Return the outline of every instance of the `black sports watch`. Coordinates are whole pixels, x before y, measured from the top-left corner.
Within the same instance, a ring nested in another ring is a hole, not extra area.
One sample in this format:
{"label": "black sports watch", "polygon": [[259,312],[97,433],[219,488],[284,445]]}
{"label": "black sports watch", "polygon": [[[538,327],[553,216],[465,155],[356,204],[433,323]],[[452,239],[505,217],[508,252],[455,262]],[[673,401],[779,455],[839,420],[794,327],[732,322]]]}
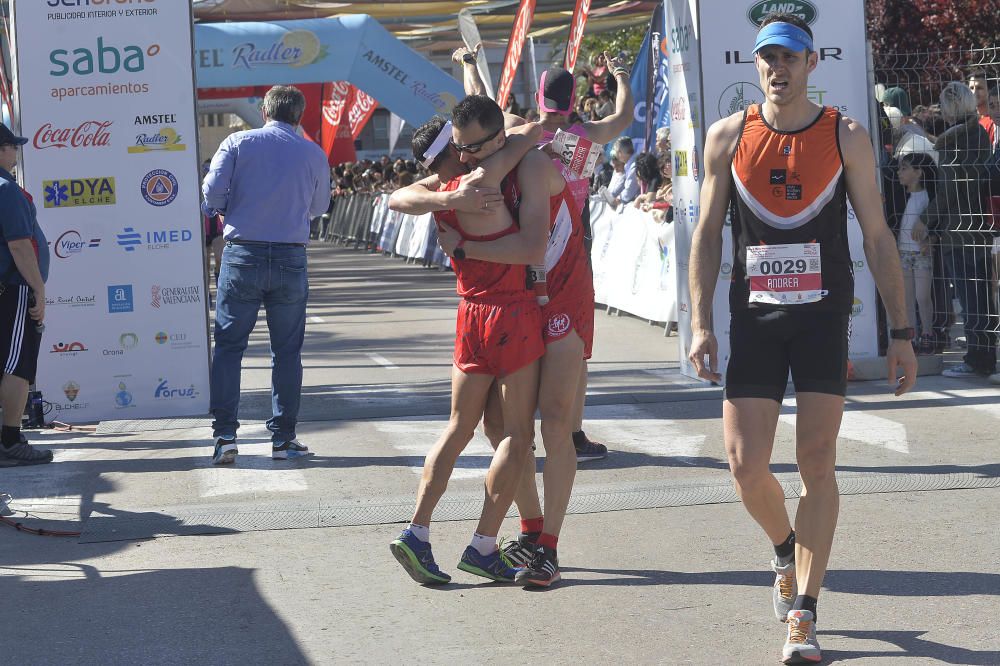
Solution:
{"label": "black sports watch", "polygon": [[462,56],[462,62],[469,64],[476,64],[476,58],[471,53],[467,53]]}
{"label": "black sports watch", "polygon": [[462,246],[464,245],[465,239],[461,240],[453,251],[453,258],[462,260],[466,259],[466,254]]}
{"label": "black sports watch", "polygon": [[890,329],[889,334],[891,339],[896,340],[913,340],[915,337],[915,329],[911,327],[895,329]]}

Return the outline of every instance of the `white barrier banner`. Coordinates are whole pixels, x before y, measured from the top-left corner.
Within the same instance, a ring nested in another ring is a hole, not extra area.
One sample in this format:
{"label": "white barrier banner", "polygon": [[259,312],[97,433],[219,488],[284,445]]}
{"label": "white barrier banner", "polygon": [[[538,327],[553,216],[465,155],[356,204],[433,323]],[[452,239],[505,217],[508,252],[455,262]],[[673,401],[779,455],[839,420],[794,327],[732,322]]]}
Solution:
{"label": "white barrier banner", "polygon": [[[695,119],[694,107],[701,106],[703,125],[700,135],[714,122],[764,100],[752,52],[760,21],[777,3],[759,0],[671,0],[671,38],[678,34],[676,54],[671,43],[671,112],[683,116],[688,113]],[[833,5],[812,0],[799,0],[793,10],[811,25],[820,64],[810,76],[809,99],[818,104],[834,107],[866,126],[868,122],[867,54],[865,40],[864,8],[862,0],[850,0]],[[850,357],[854,359],[877,356],[876,289],[863,250],[863,238],[852,207],[848,211],[849,242],[854,263],[855,290]],[[693,228],[698,218],[698,170],[702,147],[677,140],[683,133],[672,116],[675,200],[679,212],[687,206],[692,218],[678,228]],[[720,274],[713,305],[713,319],[719,343],[720,371],[724,373],[729,356],[729,291],[733,259],[732,237],[727,218]],[[697,17],[728,16],[733,20],[705,22],[703,31],[685,45],[684,38]],[[674,96],[675,85],[700,86],[703,96],[698,105],[682,92]],[[689,322],[682,311],[680,328],[682,343],[689,337]],[[685,308],[687,274],[681,276],[681,310]],[[678,238],[678,251],[684,254],[689,236]],[[682,370],[693,377],[693,371],[682,357]],[[694,182],[694,192],[685,191],[684,184]],[[700,72],[687,58],[700,62]],[[678,174],[686,169],[688,178]],[[692,9],[697,1],[698,11]]]}
{"label": "white barrier banner", "polygon": [[63,3],[17,0],[13,4],[13,46],[20,132],[29,139],[19,167],[23,185],[34,197],[40,223],[50,243],[51,265],[46,291],[46,326],[39,363],[37,385],[54,408],[47,418],[69,422],[205,414],[208,410],[208,331],[196,128],[191,5],[187,1],[147,0],[141,3]]}
{"label": "white barrier banner", "polygon": [[674,231],[674,225],[666,222],[657,223],[651,214],[643,212],[630,205],[623,206],[620,211],[615,211],[600,197],[592,197],[591,202],[591,223],[594,241],[592,256],[596,301],[644,319],[659,322],[677,321]]}
{"label": "white barrier banner", "polygon": [[[691,342],[691,322],[689,282],[689,258],[693,233],[698,221],[699,209],[699,157],[702,153],[704,130],[701,96],[700,33],[696,0],[670,0],[667,9],[668,83],[673,164],[674,228],[677,261],[676,284],[679,345],[679,365],[682,373],[688,376],[696,376],[688,358]],[[720,16],[729,16],[732,12],[726,12]]]}

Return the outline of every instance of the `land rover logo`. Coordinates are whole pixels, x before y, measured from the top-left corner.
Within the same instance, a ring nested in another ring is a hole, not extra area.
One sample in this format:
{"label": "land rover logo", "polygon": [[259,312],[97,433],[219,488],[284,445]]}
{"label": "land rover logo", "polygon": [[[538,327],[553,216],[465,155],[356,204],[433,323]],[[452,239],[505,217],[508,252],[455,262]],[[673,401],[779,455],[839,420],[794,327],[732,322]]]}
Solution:
{"label": "land rover logo", "polygon": [[763,0],[753,4],[748,11],[747,18],[756,27],[760,27],[765,16],[772,12],[783,12],[795,15],[804,20],[807,24],[812,25],[818,17],[818,11],[814,4],[805,0],[788,1],[772,0]]}

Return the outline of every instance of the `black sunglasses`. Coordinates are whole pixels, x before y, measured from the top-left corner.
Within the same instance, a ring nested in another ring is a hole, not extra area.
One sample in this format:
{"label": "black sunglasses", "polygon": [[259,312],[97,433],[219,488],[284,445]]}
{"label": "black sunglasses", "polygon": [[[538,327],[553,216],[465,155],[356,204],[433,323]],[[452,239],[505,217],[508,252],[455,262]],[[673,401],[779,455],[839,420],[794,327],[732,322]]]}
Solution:
{"label": "black sunglasses", "polygon": [[461,153],[477,154],[485,144],[497,137],[503,129],[502,126],[489,136],[478,142],[466,144],[457,144],[452,140],[449,141],[450,145],[456,150]]}

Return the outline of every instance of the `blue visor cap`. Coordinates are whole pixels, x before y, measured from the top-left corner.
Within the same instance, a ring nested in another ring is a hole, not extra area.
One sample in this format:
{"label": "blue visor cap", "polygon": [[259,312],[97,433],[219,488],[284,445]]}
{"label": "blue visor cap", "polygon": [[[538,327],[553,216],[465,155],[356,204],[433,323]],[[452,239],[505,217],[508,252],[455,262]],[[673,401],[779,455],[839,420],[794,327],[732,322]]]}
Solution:
{"label": "blue visor cap", "polygon": [[759,31],[753,53],[757,54],[763,47],[774,45],[781,46],[795,52],[799,52],[807,49],[813,51],[813,42],[806,31],[790,23],[776,22],[769,24]]}

